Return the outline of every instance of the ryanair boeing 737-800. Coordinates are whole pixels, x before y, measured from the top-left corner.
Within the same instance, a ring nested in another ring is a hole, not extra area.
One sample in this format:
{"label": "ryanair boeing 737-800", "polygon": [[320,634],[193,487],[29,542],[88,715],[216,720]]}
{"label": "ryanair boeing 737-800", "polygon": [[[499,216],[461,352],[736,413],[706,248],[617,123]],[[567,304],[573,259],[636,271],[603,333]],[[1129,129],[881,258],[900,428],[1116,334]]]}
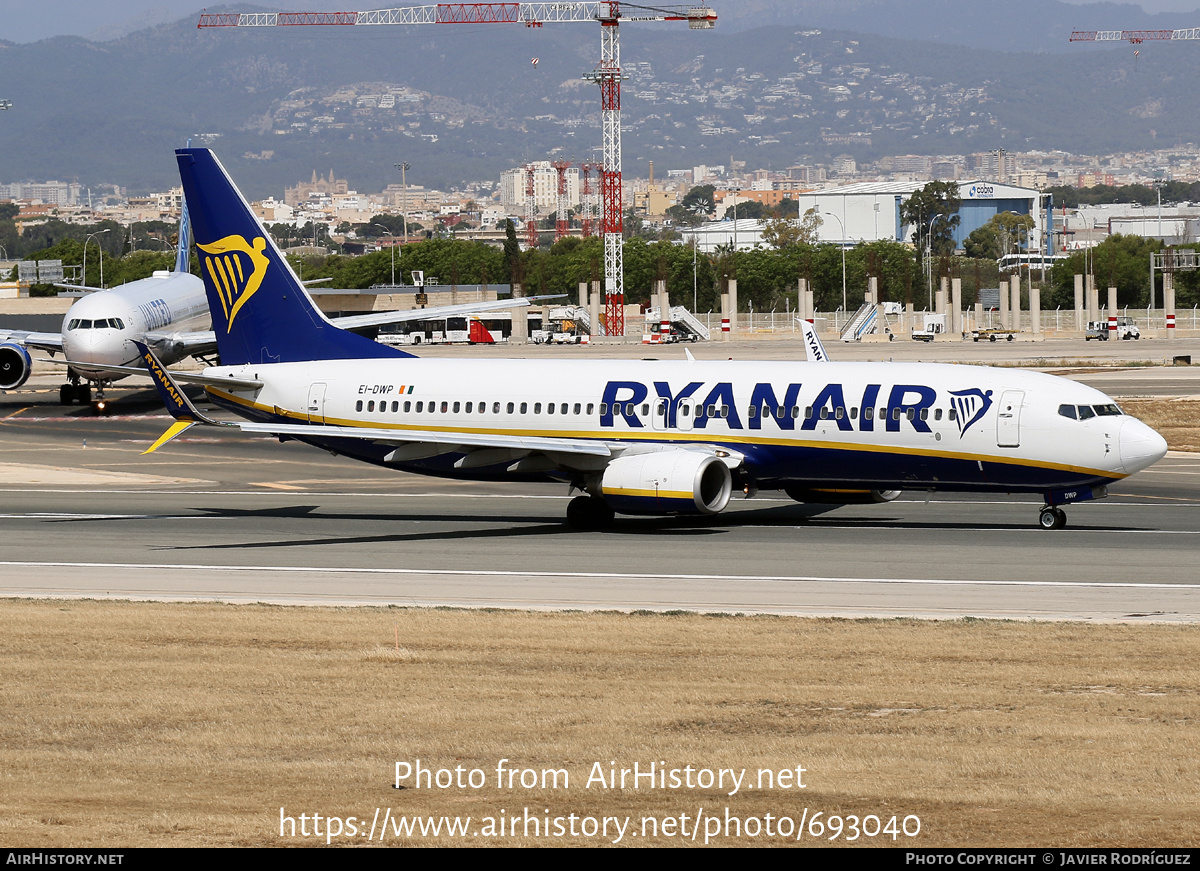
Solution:
{"label": "ryanair boeing 737-800", "polygon": [[810,362],[588,361],[421,359],[338,328],[323,318],[216,158],[206,149],[182,149],[176,153],[191,213],[222,364],[195,376],[213,402],[248,420],[236,423],[212,421],[193,406],[149,347],[138,349],[177,422],[149,449],[154,450],[196,423],[223,425],[299,441],[383,467],[421,474],[480,480],[560,480],[583,493],[568,505],[568,522],[578,528],[601,528],[617,513],[646,515],[715,514],[725,510],[734,491],[781,490],[799,501],[830,503],[889,501],[902,490],[1040,493],[1045,502],[1038,521],[1049,530],[1065,524],[1064,504],[1103,497],[1107,486],[1154,463],[1167,452],[1164,439],[1096,389],[1041,373],[958,365]]}

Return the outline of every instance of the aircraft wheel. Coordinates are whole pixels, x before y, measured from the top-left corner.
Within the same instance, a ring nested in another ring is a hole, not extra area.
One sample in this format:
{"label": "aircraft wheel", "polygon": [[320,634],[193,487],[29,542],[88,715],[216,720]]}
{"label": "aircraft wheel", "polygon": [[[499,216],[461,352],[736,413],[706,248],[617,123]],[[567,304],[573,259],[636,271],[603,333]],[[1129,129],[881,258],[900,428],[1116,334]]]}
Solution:
{"label": "aircraft wheel", "polygon": [[68,383],[60,386],[60,405],[70,405],[74,403],[76,398],[76,389],[74,385]]}
{"label": "aircraft wheel", "polygon": [[612,525],[614,518],[614,511],[605,503],[599,499],[588,496],[578,496],[570,502],[567,509],[567,524],[576,530],[589,531],[607,529]]}
{"label": "aircraft wheel", "polygon": [[75,392],[76,400],[82,405],[90,404],[92,400],[92,390],[90,384],[85,383],[75,386]]}
{"label": "aircraft wheel", "polygon": [[1066,517],[1065,513],[1061,508],[1055,507],[1044,507],[1040,513],[1039,518],[1039,525],[1046,530],[1056,530],[1065,527],[1066,523]]}

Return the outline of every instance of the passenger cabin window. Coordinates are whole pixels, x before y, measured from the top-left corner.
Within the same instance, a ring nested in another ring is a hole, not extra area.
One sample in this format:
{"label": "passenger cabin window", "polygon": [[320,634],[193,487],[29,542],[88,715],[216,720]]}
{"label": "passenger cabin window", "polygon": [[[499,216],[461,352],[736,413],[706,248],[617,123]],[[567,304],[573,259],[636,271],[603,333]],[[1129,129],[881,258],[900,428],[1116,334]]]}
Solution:
{"label": "passenger cabin window", "polygon": [[363,409],[363,401],[359,399],[356,403],[356,408],[354,409],[360,413]]}

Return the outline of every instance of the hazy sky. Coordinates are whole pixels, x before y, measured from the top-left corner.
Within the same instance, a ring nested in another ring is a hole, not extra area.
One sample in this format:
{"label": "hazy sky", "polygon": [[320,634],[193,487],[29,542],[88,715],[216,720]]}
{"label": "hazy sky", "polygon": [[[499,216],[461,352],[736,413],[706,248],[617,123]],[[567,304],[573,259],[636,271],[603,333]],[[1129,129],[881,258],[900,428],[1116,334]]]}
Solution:
{"label": "hazy sky", "polygon": [[[199,14],[205,0],[39,0],[0,0],[0,38],[15,42],[29,42],[58,35],[76,35],[99,39],[109,38],[150,25]],[[394,3],[387,0],[260,0],[263,7],[299,10],[324,11],[334,9],[373,9],[432,0],[403,0]],[[1200,9],[1200,0],[1140,0],[1139,5],[1148,12],[1186,12]],[[1075,3],[1088,2],[1093,0],[1064,0]],[[221,0],[216,0],[211,6],[222,5]],[[720,11],[720,2],[714,2],[715,7]]]}

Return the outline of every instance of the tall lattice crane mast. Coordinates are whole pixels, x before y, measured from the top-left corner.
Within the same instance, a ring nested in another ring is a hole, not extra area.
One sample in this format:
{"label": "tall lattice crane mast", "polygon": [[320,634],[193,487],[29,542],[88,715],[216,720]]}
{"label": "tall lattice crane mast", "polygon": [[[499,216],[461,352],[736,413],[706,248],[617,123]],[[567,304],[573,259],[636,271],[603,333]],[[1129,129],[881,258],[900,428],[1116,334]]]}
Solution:
{"label": "tall lattice crane mast", "polygon": [[581,207],[580,211],[581,219],[581,234],[583,238],[588,238],[593,234],[594,192],[591,181],[591,175],[593,171],[599,172],[602,168],[602,164],[584,162],[579,165],[581,177],[581,186],[580,195]]}
{"label": "tall lattice crane mast", "polygon": [[[586,77],[596,82],[601,90],[604,155],[601,173],[601,192],[607,328],[610,335],[624,334],[624,312],[621,191],[620,88],[621,76],[618,29],[621,21],[686,21],[691,29],[712,29],[718,16],[708,6],[647,6],[613,0],[595,0],[591,2],[548,2],[452,3],[400,7],[364,12],[222,13],[202,15],[198,27],[398,25],[520,23],[536,28],[545,24],[593,21],[601,24],[601,61],[594,71]],[[634,11],[627,15],[622,8]]]}
{"label": "tall lattice crane mast", "polygon": [[570,161],[560,160],[552,162],[552,165],[556,173],[557,192],[556,213],[555,241],[565,238],[569,232],[569,206],[567,171],[572,165]]}
{"label": "tall lattice crane mast", "polygon": [[528,164],[523,167],[525,178],[525,195],[526,243],[527,250],[535,249],[539,241],[539,234],[537,224],[537,215],[535,181],[536,167],[532,164]]}

